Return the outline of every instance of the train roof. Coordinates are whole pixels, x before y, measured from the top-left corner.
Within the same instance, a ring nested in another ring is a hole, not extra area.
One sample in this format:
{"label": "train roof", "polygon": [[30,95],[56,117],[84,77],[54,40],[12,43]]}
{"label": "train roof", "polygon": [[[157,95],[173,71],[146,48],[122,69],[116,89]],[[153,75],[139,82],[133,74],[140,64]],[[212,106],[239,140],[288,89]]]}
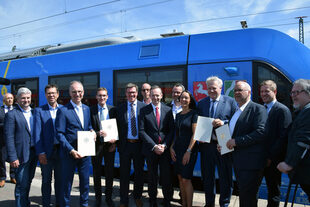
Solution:
{"label": "train roof", "polygon": [[[45,73],[51,73],[56,74],[69,68],[73,68],[77,71],[81,71],[86,69],[94,70],[111,68],[116,69],[123,69],[153,67],[175,65],[187,65],[242,61],[262,61],[274,66],[283,74],[293,81],[299,78],[303,78],[310,79],[310,49],[301,43],[289,36],[281,32],[272,29],[256,28],[247,29],[179,36],[138,41],[132,40],[123,40],[119,41],[111,39],[109,45],[103,38],[101,46],[95,40],[94,45],[90,42],[67,45],[62,45],[55,47],[46,46],[41,56],[32,56],[29,58],[12,61],[16,67],[14,70],[19,72],[20,75],[24,74],[22,68],[28,66],[33,69],[43,64],[44,68],[38,70]],[[34,51],[43,51],[39,48]]]}

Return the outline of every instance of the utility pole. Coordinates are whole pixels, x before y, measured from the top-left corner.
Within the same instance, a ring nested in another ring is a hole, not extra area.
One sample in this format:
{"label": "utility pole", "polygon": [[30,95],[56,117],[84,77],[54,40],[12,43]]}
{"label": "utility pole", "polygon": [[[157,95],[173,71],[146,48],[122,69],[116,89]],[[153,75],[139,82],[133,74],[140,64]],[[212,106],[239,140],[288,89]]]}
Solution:
{"label": "utility pole", "polygon": [[299,19],[299,42],[303,43],[304,45],[304,32],[303,19],[308,17],[306,16],[299,16],[301,17],[296,17],[296,19]]}

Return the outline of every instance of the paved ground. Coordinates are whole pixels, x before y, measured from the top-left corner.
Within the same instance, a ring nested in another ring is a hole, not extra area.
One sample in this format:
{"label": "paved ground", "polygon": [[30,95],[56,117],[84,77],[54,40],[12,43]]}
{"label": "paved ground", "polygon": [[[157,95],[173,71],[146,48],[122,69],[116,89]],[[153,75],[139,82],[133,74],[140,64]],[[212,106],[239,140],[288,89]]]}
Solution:
{"label": "paved ground", "polygon": [[[41,179],[40,168],[37,168],[36,174],[33,180],[30,193],[31,207],[36,207],[41,206],[41,193],[40,189],[41,183]],[[15,206],[14,197],[14,191],[15,185],[11,183],[7,182],[4,188],[0,188],[0,207],[11,207]],[[79,197],[78,180],[78,176],[75,174],[71,197],[71,207],[79,207]],[[195,191],[194,196],[194,206],[204,206],[204,194],[199,191]],[[119,182],[117,179],[114,183],[113,201],[114,200],[117,207],[120,199],[119,196]],[[90,180],[91,190],[90,188],[89,205],[94,206],[95,197],[94,196],[92,177]],[[239,202],[237,196],[233,196],[231,200],[231,207],[239,207]],[[145,184],[143,195],[143,201],[146,205],[148,200],[147,197],[147,187]],[[261,207],[265,207],[268,201],[260,199],[258,206]],[[173,206],[182,206],[175,200],[172,202]],[[159,203],[161,203],[163,197],[159,188],[159,196],[160,200]],[[134,202],[132,198],[130,201],[130,206],[135,207]],[[177,198],[179,192],[176,188],[174,198]],[[295,204],[294,207],[305,207],[305,205]],[[216,206],[217,207],[219,206],[218,201],[218,194],[216,200],[217,201]],[[104,185],[104,179],[102,179],[103,187]],[[282,202],[280,206],[285,206]],[[102,206],[106,206],[104,202]],[[130,185],[131,189],[134,186]],[[54,196],[53,198],[54,202]]]}

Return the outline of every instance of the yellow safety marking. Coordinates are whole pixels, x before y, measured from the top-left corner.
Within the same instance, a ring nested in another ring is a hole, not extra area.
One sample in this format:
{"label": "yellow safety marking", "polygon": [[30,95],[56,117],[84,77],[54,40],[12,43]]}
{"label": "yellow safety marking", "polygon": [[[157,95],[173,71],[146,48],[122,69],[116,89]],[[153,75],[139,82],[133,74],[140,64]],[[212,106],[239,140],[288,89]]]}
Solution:
{"label": "yellow safety marking", "polygon": [[[2,96],[4,96],[7,92],[7,87],[4,85],[3,84],[1,91]],[[11,61],[12,60],[9,60],[4,74],[3,78],[6,78],[7,74]]]}

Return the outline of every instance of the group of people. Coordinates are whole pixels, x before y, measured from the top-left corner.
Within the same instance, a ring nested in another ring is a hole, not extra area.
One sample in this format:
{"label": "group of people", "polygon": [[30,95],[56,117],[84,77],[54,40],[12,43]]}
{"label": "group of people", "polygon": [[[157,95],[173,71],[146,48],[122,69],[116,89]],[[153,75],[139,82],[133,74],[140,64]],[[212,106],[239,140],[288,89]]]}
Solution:
{"label": "group of people", "polygon": [[[233,185],[233,170],[234,170],[239,191],[240,207],[257,207],[257,193],[263,177],[265,177],[268,189],[268,206],[279,206],[280,198],[281,172],[289,174],[291,179],[300,184],[306,194],[310,197],[310,156],[308,151],[310,142],[310,113],[310,80],[300,79],[294,82],[291,95],[297,113],[293,123],[290,110],[276,99],[277,87],[274,81],[266,80],[260,84],[260,94],[265,106],[251,101],[251,86],[243,81],[236,81],[234,88],[234,99],[222,94],[223,81],[215,75],[206,79],[208,97],[196,103],[190,91],[186,90],[182,84],[176,84],[172,89],[172,102],[168,104],[162,102],[163,94],[160,86],[144,83],[140,89],[144,100],[138,101],[138,85],[129,82],[125,87],[126,102],[116,107],[107,104],[108,92],[106,88],[99,87],[96,94],[97,105],[89,107],[82,103],[84,92],[82,82],[72,81],[69,88],[70,102],[65,106],[58,104],[59,91],[56,85],[49,85],[45,87],[46,104],[33,110],[30,106],[31,100],[31,90],[21,87],[16,94],[16,105],[13,110],[7,108],[5,116],[0,114],[0,119],[3,124],[3,140],[1,146],[5,145],[6,159],[14,170],[16,179],[15,198],[17,207],[26,207],[30,205],[29,192],[37,162],[40,162],[42,174],[42,203],[44,207],[51,206],[51,186],[52,176],[54,172],[55,206],[70,207],[70,195],[75,169],[79,174],[80,206],[88,206],[89,182],[89,167],[92,162],[96,207],[102,206],[102,189],[101,182],[102,160],[104,158],[105,188],[105,201],[107,206],[112,207],[116,206],[112,198],[114,161],[116,148],[120,156],[120,207],[127,207],[129,203],[129,185],[132,162],[134,170],[134,188],[132,194],[137,207],[143,207],[142,197],[144,178],[144,163],[147,162],[147,172],[149,205],[153,207],[158,206],[157,196],[158,182],[161,184],[164,197],[163,206],[169,207],[173,196],[172,174],[176,173],[179,183],[182,206],[192,206],[193,198],[193,187],[191,180],[198,153],[200,151],[202,180],[205,193],[205,207],[215,206],[215,169],[218,169],[220,193],[219,206],[229,206]],[[226,145],[229,149],[235,149],[232,153],[221,155],[216,135],[213,130],[210,143],[195,141],[195,133],[198,115],[213,118],[213,129],[229,123],[231,138]],[[91,157],[81,155],[77,150],[77,131],[91,131],[96,144],[96,155]],[[101,125],[101,121],[116,118],[118,127],[119,140],[105,140],[106,134]],[[5,179],[5,168],[4,175],[0,174],[0,182]]]}

